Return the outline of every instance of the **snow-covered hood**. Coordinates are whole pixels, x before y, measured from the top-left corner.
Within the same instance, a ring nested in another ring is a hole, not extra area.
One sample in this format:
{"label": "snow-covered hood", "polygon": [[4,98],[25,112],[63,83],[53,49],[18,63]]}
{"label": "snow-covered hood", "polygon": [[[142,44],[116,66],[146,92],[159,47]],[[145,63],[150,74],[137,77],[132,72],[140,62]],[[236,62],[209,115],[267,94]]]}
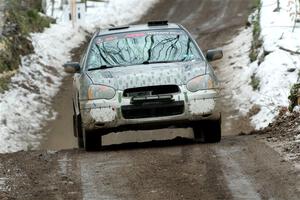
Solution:
{"label": "snow-covered hood", "polygon": [[110,86],[114,88],[119,90],[123,90],[129,88],[160,85],[181,85],[185,84],[190,80],[195,77],[199,75],[205,74],[206,69],[207,65],[205,61],[194,61],[190,62],[173,63],[157,64],[150,64],[120,67],[90,71],[87,72],[88,77],[92,80],[93,84],[100,84]]}

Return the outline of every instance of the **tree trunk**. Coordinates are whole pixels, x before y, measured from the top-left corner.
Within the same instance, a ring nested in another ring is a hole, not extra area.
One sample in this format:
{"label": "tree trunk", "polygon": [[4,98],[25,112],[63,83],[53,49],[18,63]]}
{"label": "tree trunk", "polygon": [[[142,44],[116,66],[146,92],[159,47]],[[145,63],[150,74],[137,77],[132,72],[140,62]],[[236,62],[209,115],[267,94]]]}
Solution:
{"label": "tree trunk", "polygon": [[52,6],[51,15],[53,18],[54,14],[54,10],[55,0],[51,0]]}

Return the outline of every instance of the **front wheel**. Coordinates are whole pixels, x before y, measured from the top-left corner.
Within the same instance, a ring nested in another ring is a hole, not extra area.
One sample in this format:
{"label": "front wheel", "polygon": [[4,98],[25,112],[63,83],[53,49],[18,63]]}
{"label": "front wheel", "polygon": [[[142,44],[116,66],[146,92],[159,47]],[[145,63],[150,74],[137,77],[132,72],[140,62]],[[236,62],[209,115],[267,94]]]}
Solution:
{"label": "front wheel", "polygon": [[217,119],[219,120],[212,120],[202,121],[198,124],[193,127],[195,141],[200,142],[212,143],[216,143],[221,141],[221,119]]}
{"label": "front wheel", "polygon": [[87,151],[97,151],[101,150],[102,144],[102,136],[98,133],[94,132],[96,131],[91,131],[83,130],[83,137],[84,149]]}

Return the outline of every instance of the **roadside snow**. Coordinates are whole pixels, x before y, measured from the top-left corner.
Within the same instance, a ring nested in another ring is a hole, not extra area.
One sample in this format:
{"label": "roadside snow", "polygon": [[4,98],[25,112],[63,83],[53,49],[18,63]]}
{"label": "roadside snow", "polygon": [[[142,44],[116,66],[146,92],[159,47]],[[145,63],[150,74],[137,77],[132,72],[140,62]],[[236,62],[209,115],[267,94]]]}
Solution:
{"label": "roadside snow", "polygon": [[224,66],[222,69],[221,67],[219,73],[223,75],[220,77],[220,81],[223,82],[223,87],[225,91],[225,94],[232,94],[231,98],[236,106],[239,110],[241,114],[246,115],[251,108],[252,102],[250,101],[253,91],[249,83],[250,77],[253,72],[253,67],[249,66],[250,60],[248,55],[251,47],[252,35],[252,28],[247,29],[243,29],[237,36],[235,36],[233,41],[231,41],[229,45],[223,47],[224,54],[224,58],[220,62],[229,64],[229,66]]}
{"label": "roadside snow", "polygon": [[3,94],[0,94],[0,153],[12,152],[17,151],[37,148],[43,135],[37,132],[41,129],[42,123],[52,118],[55,118],[55,114],[51,108],[51,101],[58,91],[63,78],[66,74],[63,71],[62,65],[71,58],[70,51],[84,41],[87,31],[92,32],[98,27],[107,27],[112,24],[119,25],[131,23],[139,19],[157,0],[140,1],[138,0],[111,0],[106,3],[88,3],[94,7],[89,8],[85,17],[86,23],[82,23],[74,29],[70,22],[61,22],[53,25],[42,33],[35,33],[31,34],[31,39],[35,50],[35,54],[23,57],[22,64],[19,71],[12,79],[10,89]]}
{"label": "roadside snow", "polygon": [[[288,98],[290,90],[293,84],[297,82],[300,65],[300,23],[295,23],[297,10],[299,11],[299,4],[298,0],[280,0],[280,10],[276,13],[277,4],[277,0],[261,0],[262,6],[260,15],[261,33],[261,37],[263,41],[263,45],[259,57],[265,55],[263,60],[259,65],[257,61],[250,63],[249,55],[252,38],[251,28],[244,30],[236,37],[232,43],[224,47],[225,51],[231,56],[225,58],[225,62],[232,64],[226,69],[223,69],[226,75],[225,89],[231,91],[235,103],[240,112],[245,115],[254,107],[260,107],[260,111],[254,114],[251,118],[252,125],[257,129],[263,128],[269,125],[278,114],[280,109],[289,105]],[[254,74],[259,81],[259,90],[254,91],[251,85],[251,78]]]}
{"label": "roadside snow", "polygon": [[[261,112],[252,119],[257,129],[265,127],[271,122],[278,113],[279,107],[287,107],[289,103],[288,98],[289,92],[293,84],[297,82],[300,65],[300,55],[290,52],[300,52],[300,24],[295,24],[297,10],[299,7],[299,2],[296,0],[288,0],[290,1],[282,0],[280,2],[280,8],[279,12],[274,12],[277,6],[277,0],[262,0],[261,21],[260,21],[262,30],[261,34],[263,41],[263,49],[265,53],[269,53],[265,58],[264,62],[257,66],[256,71],[257,76],[260,80],[260,91],[258,92],[259,98],[258,96],[259,105],[263,106]],[[264,122],[261,120],[268,116]]]}

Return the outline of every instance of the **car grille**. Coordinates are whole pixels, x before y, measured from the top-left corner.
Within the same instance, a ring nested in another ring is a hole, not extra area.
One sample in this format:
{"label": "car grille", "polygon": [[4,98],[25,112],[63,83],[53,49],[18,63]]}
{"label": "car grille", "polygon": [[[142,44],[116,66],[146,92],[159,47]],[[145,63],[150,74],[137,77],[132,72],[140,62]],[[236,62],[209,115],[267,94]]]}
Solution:
{"label": "car grille", "polygon": [[123,96],[125,97],[144,96],[159,95],[168,94],[172,94],[180,92],[180,90],[178,86],[176,85],[161,85],[157,86],[152,86],[133,88],[129,88],[125,90],[124,89]]}
{"label": "car grille", "polygon": [[125,119],[133,119],[144,118],[157,117],[170,116],[179,115],[183,113],[184,111],[184,103],[183,101],[163,102],[155,101],[153,102],[148,102],[145,104],[139,104],[123,106],[122,105],[121,110],[122,114]]}

